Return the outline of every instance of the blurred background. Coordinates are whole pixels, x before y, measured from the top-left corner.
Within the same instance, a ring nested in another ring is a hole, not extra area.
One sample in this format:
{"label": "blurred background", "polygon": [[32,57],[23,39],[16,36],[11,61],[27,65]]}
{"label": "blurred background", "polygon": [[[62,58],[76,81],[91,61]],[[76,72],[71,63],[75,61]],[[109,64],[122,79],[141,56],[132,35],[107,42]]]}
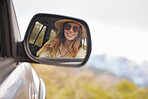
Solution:
{"label": "blurred background", "polygon": [[41,64],[35,67],[36,64],[32,64],[33,68],[35,69],[39,76],[43,78],[47,88],[47,98],[58,99],[62,97],[64,99],[80,99],[116,99],[148,99],[148,49],[147,45],[148,41],[147,36],[148,38],[148,1],[146,0],[76,0],[72,1],[68,0],[26,0],[22,1],[18,0],[13,0],[16,13],[18,19],[18,23],[20,27],[20,31],[22,39],[23,39],[27,28],[30,21],[33,16],[38,13],[44,13],[55,14],[74,17],[79,18],[85,20],[88,24],[90,29],[92,41],[92,53],[89,60],[85,66],[78,68],[68,68],[49,66]]}

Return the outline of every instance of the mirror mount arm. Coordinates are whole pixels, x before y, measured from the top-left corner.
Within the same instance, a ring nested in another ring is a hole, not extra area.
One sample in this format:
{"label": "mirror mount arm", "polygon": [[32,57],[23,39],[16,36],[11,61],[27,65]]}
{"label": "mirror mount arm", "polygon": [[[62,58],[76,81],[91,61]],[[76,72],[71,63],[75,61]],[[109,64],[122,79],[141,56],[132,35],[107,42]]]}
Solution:
{"label": "mirror mount arm", "polygon": [[38,63],[34,61],[29,58],[26,53],[24,47],[24,41],[20,41],[22,42],[18,42],[17,45],[17,62],[25,62]]}

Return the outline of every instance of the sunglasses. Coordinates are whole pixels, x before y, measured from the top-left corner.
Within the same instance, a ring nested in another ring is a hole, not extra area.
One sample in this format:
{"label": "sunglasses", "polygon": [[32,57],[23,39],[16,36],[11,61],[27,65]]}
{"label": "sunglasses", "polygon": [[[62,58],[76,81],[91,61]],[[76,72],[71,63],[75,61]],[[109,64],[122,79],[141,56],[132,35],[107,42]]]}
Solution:
{"label": "sunglasses", "polygon": [[[79,31],[79,27],[77,26],[73,26],[73,30],[74,32],[78,32]],[[66,30],[70,30],[72,26],[70,24],[66,24],[65,27]]]}

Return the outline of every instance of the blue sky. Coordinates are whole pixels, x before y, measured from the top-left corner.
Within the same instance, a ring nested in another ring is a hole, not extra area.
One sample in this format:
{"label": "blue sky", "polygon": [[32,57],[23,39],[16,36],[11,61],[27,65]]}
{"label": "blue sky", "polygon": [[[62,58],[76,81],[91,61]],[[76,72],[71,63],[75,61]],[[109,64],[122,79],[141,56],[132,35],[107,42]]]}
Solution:
{"label": "blue sky", "polygon": [[148,46],[147,48],[148,42],[148,10],[147,12],[148,6],[148,1],[146,0],[75,0],[73,1],[67,0],[23,0],[25,1],[20,0],[13,0],[16,11],[17,16],[21,34],[23,39],[28,25],[31,19],[35,14],[40,13],[46,13],[62,15],[75,17],[78,18],[85,20],[88,24],[89,25],[92,38],[92,53],[97,54],[104,54],[104,53],[108,54],[112,56],[122,56],[135,61],[137,62],[141,62],[144,60],[148,61]]}

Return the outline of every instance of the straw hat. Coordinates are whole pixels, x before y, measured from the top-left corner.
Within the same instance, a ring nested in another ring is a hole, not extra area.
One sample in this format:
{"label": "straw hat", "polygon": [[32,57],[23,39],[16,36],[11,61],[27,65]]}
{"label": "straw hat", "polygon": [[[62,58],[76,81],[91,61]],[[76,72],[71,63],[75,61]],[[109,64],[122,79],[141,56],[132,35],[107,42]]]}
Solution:
{"label": "straw hat", "polygon": [[65,19],[61,20],[55,22],[55,26],[58,30],[58,31],[62,29],[64,23],[67,22],[73,22],[79,24],[82,28],[82,37],[83,39],[86,38],[86,30],[84,25],[77,21]]}

